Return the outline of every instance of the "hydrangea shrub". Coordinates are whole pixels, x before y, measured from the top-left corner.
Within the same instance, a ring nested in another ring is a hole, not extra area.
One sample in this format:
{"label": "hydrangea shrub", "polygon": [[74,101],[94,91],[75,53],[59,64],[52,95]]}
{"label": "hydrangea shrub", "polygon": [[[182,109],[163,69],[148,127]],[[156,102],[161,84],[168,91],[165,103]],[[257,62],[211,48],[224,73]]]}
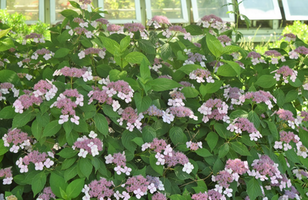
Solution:
{"label": "hydrangea shrub", "polygon": [[51,40],[42,39],[38,34],[27,35],[21,43],[12,40],[2,32],[0,60],[0,125],[0,176],[2,180],[0,190],[7,198],[16,197],[20,199],[126,199],[181,200],[196,199],[308,199],[307,174],[308,133],[307,128],[308,114],[306,103],[308,96],[307,70],[308,60],[308,45],[297,38],[284,43],[283,48],[269,50],[264,55],[244,50],[232,42],[230,25],[214,15],[205,16],[197,24],[184,27],[172,25],[164,16],[156,16],[147,23],[148,29],[137,23],[130,23],[123,26],[110,24],[101,16],[99,9],[85,10],[89,1],[84,1],[82,6],[75,2],[70,2],[81,13],[71,10],[63,10],[64,21],[50,29]]}

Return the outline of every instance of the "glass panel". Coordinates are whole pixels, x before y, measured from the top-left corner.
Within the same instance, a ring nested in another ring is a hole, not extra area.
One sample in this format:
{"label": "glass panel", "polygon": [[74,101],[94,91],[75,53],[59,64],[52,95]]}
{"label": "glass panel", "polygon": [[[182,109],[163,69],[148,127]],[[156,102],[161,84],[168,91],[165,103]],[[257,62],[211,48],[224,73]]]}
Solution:
{"label": "glass panel", "polygon": [[268,0],[253,0],[247,1],[245,0],[242,2],[245,8],[248,9],[255,9],[260,10],[265,12],[269,11],[274,10],[274,6],[272,1]]}
{"label": "glass panel", "polygon": [[13,13],[17,12],[26,16],[26,20],[29,21],[38,21],[39,19],[39,0],[8,0],[6,1],[7,9],[8,13]]}
{"label": "glass panel", "polygon": [[[56,17],[55,19],[56,21],[61,20],[65,19],[63,18],[65,17],[61,15],[60,12],[66,9],[70,9],[74,10],[78,12],[80,12],[80,10],[73,7],[72,7],[70,3],[69,4],[69,0],[55,0]],[[79,3],[79,1],[77,0],[70,0],[70,1],[74,1]]]}
{"label": "glass panel", "polygon": [[239,5],[239,7],[240,13],[246,15],[249,19],[254,20],[263,20],[282,19],[281,14],[278,2],[278,0],[244,0]]}
{"label": "glass panel", "polygon": [[119,1],[111,0],[105,0],[103,1],[104,5],[104,11],[106,11],[109,13],[104,15],[106,19],[136,19],[136,14],[135,1],[133,0],[123,0]]}
{"label": "glass panel", "polygon": [[289,0],[288,2],[287,0],[288,4],[290,15],[300,16],[302,15],[307,16],[308,14],[308,1],[306,0]]}
{"label": "glass panel", "polygon": [[151,6],[152,16],[161,15],[162,15],[168,18],[169,19],[179,19],[183,18],[181,0],[151,0]]}
{"label": "glass panel", "polygon": [[197,5],[199,16],[199,18],[202,18],[203,16],[213,14],[220,17],[221,18],[229,18],[229,14],[227,14],[228,8],[227,6],[222,6],[226,4],[227,4],[227,0],[197,0]]}

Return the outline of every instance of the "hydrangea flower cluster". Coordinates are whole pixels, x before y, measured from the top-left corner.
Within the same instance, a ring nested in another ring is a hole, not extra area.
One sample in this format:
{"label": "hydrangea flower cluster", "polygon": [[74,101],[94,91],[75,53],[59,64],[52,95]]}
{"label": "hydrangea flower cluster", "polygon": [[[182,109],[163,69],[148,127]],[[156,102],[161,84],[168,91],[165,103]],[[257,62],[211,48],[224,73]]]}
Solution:
{"label": "hydrangea flower cluster", "polygon": [[70,121],[78,126],[80,117],[76,115],[75,109],[79,104],[79,106],[83,106],[83,102],[84,98],[83,95],[79,94],[77,90],[78,89],[68,89],[61,93],[57,99],[49,108],[56,107],[62,110],[61,111],[62,115],[60,115],[59,124],[62,124],[68,121],[70,116],[71,116]]}
{"label": "hydrangea flower cluster", "polygon": [[259,53],[252,51],[247,55],[247,58],[251,58],[251,61],[253,65],[255,65],[259,63],[266,63],[264,59],[261,59],[261,55]]}
{"label": "hydrangea flower cluster", "polygon": [[34,94],[35,97],[39,97],[44,96],[47,101],[51,100],[56,94],[58,90],[58,88],[49,81],[41,80],[39,82],[35,84],[33,88],[34,90],[33,94]]}
{"label": "hydrangea flower cluster", "polygon": [[76,78],[80,78],[82,77],[85,82],[92,80],[93,80],[93,78],[91,68],[87,68],[85,67],[81,69],[80,69],[73,67],[71,68],[66,66],[61,69],[54,72],[53,76],[57,76],[62,75],[73,78],[76,77]]}
{"label": "hydrangea flower cluster", "polygon": [[232,133],[233,132],[241,134],[243,131],[247,131],[249,134],[250,140],[252,141],[256,141],[260,138],[262,138],[262,136],[259,131],[255,128],[254,124],[251,122],[246,118],[236,118],[232,123],[231,122],[227,128],[228,131],[229,129]]}
{"label": "hydrangea flower cluster", "polygon": [[37,50],[32,54],[31,59],[36,60],[39,58],[39,55],[43,55],[43,57],[46,61],[50,59],[51,59],[52,56],[54,56],[54,53],[47,49],[43,48],[38,50]]}
{"label": "hydrangea flower cluster", "polygon": [[126,166],[126,161],[125,152],[121,153],[117,153],[113,154],[113,157],[110,153],[108,156],[105,156],[105,163],[108,164],[114,164],[117,166],[114,169],[114,170],[119,176],[122,173],[126,174],[128,176],[132,170],[132,169]]}
{"label": "hydrangea flower cluster", "polygon": [[43,170],[44,166],[47,168],[50,168],[54,163],[54,161],[52,160],[54,157],[54,153],[49,151],[47,154],[45,152],[41,153],[35,150],[34,150],[24,157],[23,158],[21,157],[16,161],[16,165],[20,168],[20,173],[24,173],[28,172],[28,166],[31,162],[32,163],[35,165],[35,170]]}
{"label": "hydrangea flower cluster", "polygon": [[292,145],[291,147],[290,143],[292,140],[294,143],[298,143],[300,139],[299,137],[292,132],[291,131],[285,132],[287,131],[281,131],[280,134],[280,141],[275,141],[275,143],[274,148],[277,149],[283,149],[285,151],[289,151],[287,150],[292,149]]}
{"label": "hydrangea flower cluster", "polygon": [[56,199],[56,197],[54,193],[52,192],[51,187],[45,187],[42,193],[40,193],[37,199],[38,200],[45,200]]}
{"label": "hydrangea flower cluster", "polygon": [[287,66],[283,66],[277,70],[274,77],[277,80],[275,81],[279,81],[280,79],[280,77],[282,77],[284,82],[287,83],[288,83],[288,79],[289,77],[292,82],[295,82],[297,75],[297,71],[291,69]]}
{"label": "hydrangea flower cluster", "polygon": [[194,115],[193,111],[190,108],[182,106],[173,106],[165,110],[164,113],[162,117],[164,122],[165,122],[170,124],[174,119],[174,117],[180,117],[178,118],[188,117],[194,120],[198,120],[198,117]]}
{"label": "hydrangea flower cluster", "polygon": [[3,181],[3,185],[8,185],[12,183],[13,177],[11,167],[7,167],[9,168],[0,169],[0,178],[4,178]]}
{"label": "hydrangea flower cluster", "polygon": [[104,58],[106,54],[106,49],[104,48],[102,49],[90,47],[91,48],[88,48],[84,50],[83,50],[80,52],[78,54],[79,59],[81,59],[85,58],[86,55],[93,54],[97,54],[101,59],[105,59]]}
{"label": "hydrangea flower cluster", "polygon": [[280,55],[282,54],[275,50],[269,50],[265,52],[264,55],[271,57],[271,63],[274,64],[278,64],[278,59],[280,58],[281,61],[284,62],[286,61],[284,57],[285,56]]}
{"label": "hydrangea flower cluster", "polygon": [[197,142],[188,141],[187,143],[186,141],[186,147],[193,151],[195,151],[199,149],[200,148],[202,148],[202,142],[201,141]]}
{"label": "hydrangea flower cluster", "polygon": [[160,28],[162,24],[163,25],[169,25],[171,24],[168,18],[164,16],[155,16],[150,20],[148,20],[147,25],[149,26],[153,25],[155,29]]}
{"label": "hydrangea flower cluster", "polygon": [[183,101],[184,100],[186,99],[183,93],[179,91],[174,90],[169,93],[169,94],[171,98],[172,99],[168,99],[168,103],[166,103],[170,106],[174,106],[176,107],[183,106],[185,105]]}
{"label": "hydrangea flower cluster", "polygon": [[128,178],[125,184],[126,185],[125,190],[126,188],[127,192],[132,193],[136,196],[137,199],[139,199],[143,196],[147,194],[147,190],[148,190],[149,183],[146,178],[145,179],[142,175],[138,175],[133,177]]}
{"label": "hydrangea flower cluster", "polygon": [[221,35],[218,37],[217,38],[221,43],[223,47],[231,45],[232,39],[226,35]]}
{"label": "hydrangea flower cluster", "polygon": [[267,105],[269,110],[273,108],[273,106],[271,100],[275,103],[277,103],[277,102],[276,98],[272,95],[268,91],[266,92],[262,90],[258,90],[260,91],[252,92],[248,92],[240,96],[240,100],[241,104],[245,102],[246,99],[248,99],[255,103],[259,104],[259,103],[263,102]]}
{"label": "hydrangea flower cluster", "polygon": [[189,160],[186,155],[181,152],[175,152],[170,145],[170,144],[167,145],[166,141],[162,139],[160,139],[154,138],[152,142],[150,143],[144,143],[142,146],[142,151],[144,151],[149,148],[155,152],[156,152],[155,158],[157,158],[156,166],[157,165],[163,165],[167,164],[167,168],[172,167],[178,165],[176,164],[180,164],[184,166],[182,170],[182,171],[187,173],[191,173],[194,168],[194,167],[189,161]]}
{"label": "hydrangea flower cluster", "polygon": [[197,25],[202,25],[202,27],[207,28],[214,28],[219,30],[220,29],[224,28],[224,24],[223,20],[219,17],[215,15],[211,14],[209,15],[207,15],[201,18],[197,23]]}
{"label": "hydrangea flower cluster", "polygon": [[273,161],[269,156],[265,155],[259,155],[259,159],[255,159],[251,165],[254,169],[247,171],[248,175],[260,180],[263,182],[267,180],[271,181],[270,182],[270,186],[278,186],[281,190],[285,188],[290,188],[291,186],[291,180],[287,179],[285,175],[281,174],[281,173],[278,168],[278,164]]}
{"label": "hydrangea flower cluster", "polygon": [[296,119],[293,117],[293,113],[291,111],[283,109],[280,108],[276,113],[280,119],[281,119],[288,122],[289,128],[290,126],[293,130],[294,129],[299,126],[299,125],[302,121],[302,119],[299,115]]}
{"label": "hydrangea flower cluster", "polygon": [[32,39],[34,43],[45,43],[45,39],[43,35],[36,33],[31,33],[27,35],[26,35],[23,41],[22,40],[22,45],[26,45],[27,41],[28,40]]}
{"label": "hydrangea flower cluster", "polygon": [[4,134],[4,136],[2,138],[5,147],[10,147],[10,143],[13,143],[12,147],[10,148],[10,152],[17,153],[19,149],[23,149],[31,146],[30,140],[27,133],[21,131],[20,129],[15,128],[13,129],[9,129],[7,134]]}
{"label": "hydrangea flower cluster", "polygon": [[210,71],[209,71],[205,69],[196,69],[198,70],[194,70],[189,74],[189,78],[193,80],[195,80],[199,83],[201,83],[205,82],[205,80],[209,83],[214,83],[214,80],[211,75]]}
{"label": "hydrangea flower cluster", "polygon": [[94,157],[94,156],[99,155],[99,151],[102,151],[103,144],[100,139],[96,138],[97,136],[97,135],[94,131],[90,131],[89,138],[85,136],[82,137],[77,139],[77,140],[72,147],[73,150],[77,149],[76,148],[80,149],[78,155],[80,157],[87,158],[85,157],[89,154]]}
{"label": "hydrangea flower cluster", "polygon": [[144,117],[142,113],[137,114],[137,110],[136,110],[131,107],[127,107],[124,109],[119,108],[118,113],[122,116],[117,121],[120,125],[124,125],[123,124],[124,119],[126,122],[126,129],[132,132],[135,127],[139,130],[141,130],[141,125],[142,125],[141,121],[143,118]]}
{"label": "hydrangea flower cluster", "polygon": [[158,177],[153,177],[148,175],[146,177],[148,183],[149,181],[149,185],[148,188],[151,194],[155,193],[153,192],[159,191],[157,190],[163,191],[165,190],[164,185],[162,182]]}
{"label": "hydrangea flower cluster", "polygon": [[168,27],[168,29],[166,29],[162,32],[162,36],[163,35],[167,38],[171,38],[169,37],[173,36],[173,32],[178,33],[183,33],[184,35],[184,39],[186,39],[190,41],[192,40],[192,36],[189,34],[191,33],[189,33],[181,26],[175,25],[171,25],[173,26]]}
{"label": "hydrangea flower cluster", "polygon": [[282,36],[286,38],[284,39],[289,42],[297,40],[296,39],[296,35],[295,35],[292,33],[287,33]]}
{"label": "hydrangea flower cluster", "polygon": [[202,67],[206,67],[205,62],[207,60],[205,56],[201,54],[197,53],[192,53],[190,49],[184,49],[184,51],[188,57],[188,58],[183,64],[183,65],[192,64],[196,64],[194,63],[199,62]]}
{"label": "hydrangea flower cluster", "polygon": [[111,198],[114,194],[113,188],[111,188],[115,186],[114,185],[112,181],[109,181],[104,178],[101,177],[99,181],[95,180],[91,181],[88,185],[86,184],[85,183],[83,190],[82,188],[82,192],[86,195],[81,199],[86,200],[90,200],[91,198],[104,199],[111,199]]}
{"label": "hydrangea flower cluster", "polygon": [[20,96],[19,95],[19,90],[15,88],[13,84],[8,82],[3,82],[5,83],[0,83],[0,101],[2,100],[6,100],[6,97],[2,95],[8,94],[10,93],[10,89],[13,93],[13,96],[16,97]]}
{"label": "hydrangea flower cluster", "polygon": [[230,122],[229,119],[230,119],[228,115],[227,116],[229,106],[226,103],[219,99],[210,99],[203,103],[201,107],[198,108],[198,110],[203,116],[202,121],[205,123],[207,123],[210,119],[221,120],[228,123]]}
{"label": "hydrangea flower cluster", "polygon": [[155,116],[162,117],[164,115],[164,111],[159,109],[154,105],[152,105],[144,112],[143,113],[148,115],[151,116]]}
{"label": "hydrangea flower cluster", "polygon": [[227,86],[224,86],[220,89],[224,89],[224,94],[222,95],[226,98],[227,102],[230,98],[231,100],[231,104],[240,105],[241,103],[239,99],[240,97],[244,92],[244,91],[236,87],[232,87],[229,85],[225,85]]}
{"label": "hydrangea flower cluster", "polygon": [[25,110],[32,106],[34,105],[32,104],[39,105],[43,102],[43,101],[42,97],[37,97],[29,91],[26,91],[26,93],[20,96],[19,97],[13,104],[14,109],[15,107],[15,112],[18,113],[23,113],[24,111]]}
{"label": "hydrangea flower cluster", "polygon": [[128,83],[122,80],[119,80],[115,82],[108,82],[108,80],[107,79],[108,84],[107,82],[106,86],[103,86],[102,89],[105,90],[109,97],[112,97],[113,95],[117,95],[117,97],[123,100],[127,103],[131,102],[132,100],[134,90],[131,87]]}
{"label": "hydrangea flower cluster", "polygon": [[124,33],[124,27],[119,25],[113,24],[108,24],[107,29],[107,31],[111,34],[120,33]]}
{"label": "hydrangea flower cluster", "polygon": [[147,39],[148,38],[146,29],[145,28],[141,23],[125,23],[124,26],[124,30],[126,30],[132,39],[133,37],[135,32],[139,31],[140,32],[140,36],[144,39]]}

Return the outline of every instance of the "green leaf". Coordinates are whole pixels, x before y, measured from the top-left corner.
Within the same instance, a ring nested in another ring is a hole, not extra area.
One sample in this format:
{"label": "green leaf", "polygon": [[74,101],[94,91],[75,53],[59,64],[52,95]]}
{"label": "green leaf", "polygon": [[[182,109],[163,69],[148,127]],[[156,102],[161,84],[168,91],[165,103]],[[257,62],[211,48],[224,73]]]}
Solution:
{"label": "green leaf", "polygon": [[70,158],[75,156],[76,154],[77,156],[77,152],[71,148],[68,147],[63,149],[58,153],[57,154],[59,155],[63,158]]}
{"label": "green leaf", "polygon": [[169,136],[171,140],[174,145],[185,144],[187,142],[187,138],[183,131],[180,127],[176,126],[173,126],[169,131]]}
{"label": "green leaf", "polygon": [[241,17],[243,17],[245,21],[247,29],[249,29],[251,23],[250,22],[249,18],[245,15],[241,14]]}
{"label": "green leaf", "polygon": [[99,113],[96,113],[96,115],[94,117],[95,126],[101,134],[106,135],[104,136],[108,135],[109,130],[108,125],[108,124],[107,120],[105,116]]}
{"label": "green leaf", "polygon": [[61,168],[61,170],[63,170],[67,169],[73,165],[77,159],[76,155],[75,157],[67,158],[63,161]]}
{"label": "green leaf", "polygon": [[207,186],[204,180],[200,179],[198,179],[197,182],[197,187],[193,187],[194,190],[196,194],[200,192],[205,193],[203,192],[207,191]]}
{"label": "green leaf", "polygon": [[131,42],[130,36],[127,36],[123,38],[120,42],[120,48],[121,52],[124,52],[130,44],[130,40]]}
{"label": "green leaf", "polygon": [[62,58],[68,55],[71,50],[66,48],[61,48],[59,49],[55,52],[55,53],[54,57],[57,58]]}
{"label": "green leaf", "polygon": [[261,185],[256,179],[252,177],[249,181],[245,181],[247,186],[247,192],[250,199],[251,200],[255,200],[258,196],[262,196],[262,191],[260,185]]}
{"label": "green leaf", "polygon": [[287,94],[285,98],[285,103],[293,101],[297,99],[298,97],[298,91],[296,90],[290,90]]}
{"label": "green leaf", "polygon": [[270,88],[276,84],[276,81],[272,75],[263,75],[259,77],[255,83],[255,85],[257,85],[263,88]]}
{"label": "green leaf", "polygon": [[258,129],[260,125],[261,121],[260,123],[260,119],[258,115],[255,111],[250,111],[248,114],[248,120],[252,122],[254,125],[256,129]]}
{"label": "green leaf", "polygon": [[16,72],[12,71],[13,70],[1,69],[0,72],[0,82],[4,83],[5,82],[9,82],[14,84],[15,85],[19,84],[20,82],[20,80]]}
{"label": "green leaf", "polygon": [[240,154],[240,155],[247,156],[251,156],[250,152],[249,151],[245,145],[239,142],[231,142],[230,144],[232,149],[236,152]]}
{"label": "green leaf", "polygon": [[177,166],[174,168],[174,172],[177,178],[180,180],[193,179],[193,177],[182,170],[184,168],[181,166]]}
{"label": "green leaf", "polygon": [[0,156],[4,155],[7,151],[8,153],[8,148],[4,146],[4,141],[2,140],[0,140]]}
{"label": "green leaf", "polygon": [[42,124],[39,123],[38,120],[34,120],[32,123],[31,128],[32,135],[38,140],[40,140],[42,136],[43,130]]}
{"label": "green leaf", "polygon": [[165,78],[158,78],[153,80],[152,80],[147,83],[147,85],[151,86],[151,88],[155,91],[161,92],[162,91],[170,90],[177,87],[183,87],[182,85],[173,80]]}
{"label": "green leaf", "polygon": [[214,36],[209,33],[207,33],[206,36],[206,43],[211,53],[217,58],[218,58],[223,54],[224,50],[224,49],[220,41]]}
{"label": "green leaf", "polygon": [[164,60],[168,60],[169,58],[170,56],[171,58],[172,53],[172,49],[169,43],[165,43],[161,48],[161,58]]}
{"label": "green leaf", "polygon": [[126,55],[124,59],[128,62],[134,64],[141,64],[143,61],[144,60],[146,64],[147,65],[151,64],[150,63],[145,55],[139,52],[130,52],[130,53]]}
{"label": "green leaf", "polygon": [[219,134],[219,136],[226,139],[227,137],[226,132],[226,128],[223,124],[217,123],[215,123],[214,126],[215,131]]}
{"label": "green leaf", "polygon": [[5,38],[1,40],[0,41],[0,52],[3,51],[5,51],[13,47],[15,47],[13,40],[10,38]]}
{"label": "green leaf", "polygon": [[198,96],[199,94],[198,90],[194,89],[196,88],[190,87],[184,87],[181,91],[184,95],[186,98],[194,98]]}
{"label": "green leaf", "polygon": [[65,169],[64,176],[65,181],[67,181],[73,178],[77,175],[77,164],[74,165],[68,169],[66,171]]}
{"label": "green leaf", "polygon": [[81,9],[80,5],[76,2],[74,1],[69,1],[72,6],[76,8]]}
{"label": "green leaf", "polygon": [[7,35],[12,28],[7,28],[9,29],[0,30],[0,38],[1,38]]}
{"label": "green leaf", "polygon": [[113,55],[115,56],[115,52],[117,51],[120,52],[120,46],[115,40],[105,37],[100,37],[101,40],[103,44],[107,51],[108,51]]}
{"label": "green leaf", "polygon": [[142,60],[140,67],[140,74],[141,78],[145,80],[150,79],[151,79],[151,74],[150,70],[149,65],[146,60]]}
{"label": "green leaf", "polygon": [[32,120],[34,116],[33,115],[30,109],[28,110],[27,110],[21,114],[17,114],[13,119],[12,126],[12,128],[22,127],[26,125],[30,120],[31,122],[31,118]]}
{"label": "green leaf", "polygon": [[137,92],[135,93],[133,98],[134,98],[138,113],[141,113],[145,111],[150,107],[152,103],[152,99],[148,96],[144,96],[143,98],[139,92]]}
{"label": "green leaf", "polygon": [[50,186],[52,190],[52,191],[57,197],[61,197],[61,195],[60,188],[64,190],[66,189],[67,185],[67,184],[62,176],[61,176],[55,172],[51,172],[50,177]]}
{"label": "green leaf", "polygon": [[267,120],[265,121],[267,124],[269,129],[272,134],[272,135],[276,141],[277,139],[278,141],[278,132],[277,127],[274,122],[268,121]]}
{"label": "green leaf", "polygon": [[221,158],[225,157],[228,153],[229,151],[229,147],[228,143],[224,143],[222,146],[222,147],[219,148],[218,157]]}
{"label": "green leaf", "polygon": [[46,175],[44,171],[43,171],[39,173],[34,176],[31,184],[31,188],[33,192],[33,198],[37,194],[42,191],[45,186],[46,182]]}
{"label": "green leaf", "polygon": [[59,43],[63,44],[64,43],[70,39],[72,37],[69,33],[70,30],[68,29],[66,30],[64,30],[61,34],[57,36],[57,41],[58,39]]}
{"label": "green leaf", "polygon": [[206,149],[204,148],[200,148],[195,151],[197,155],[198,154],[200,156],[206,158],[204,157],[209,157],[213,155]]}
{"label": "green leaf", "polygon": [[238,109],[239,110],[234,110],[236,111],[231,112],[230,116],[229,116],[231,120],[233,120],[237,118],[248,118],[248,114],[247,111]]}
{"label": "green leaf", "polygon": [[67,186],[66,190],[66,194],[67,194],[69,198],[76,198],[80,194],[82,189],[84,186],[84,179],[77,179],[73,181]]}
{"label": "green leaf", "polygon": [[158,174],[163,175],[163,165],[156,165],[157,159],[156,157],[155,159],[155,154],[151,154],[150,157],[150,165],[154,171],[156,171]]}
{"label": "green leaf", "polygon": [[15,117],[17,113],[15,113],[14,108],[10,105],[11,106],[7,106],[0,110],[0,118],[5,119],[10,119],[14,118],[14,115]]}
{"label": "green leaf", "polygon": [[68,17],[71,16],[75,18],[76,17],[78,17],[78,13],[75,11],[70,9],[66,9],[60,12],[64,17]]}
{"label": "green leaf", "polygon": [[58,121],[59,120],[56,120],[49,122],[44,129],[43,134],[44,137],[47,137],[52,136],[58,133],[61,128],[61,126]]}
{"label": "green leaf", "polygon": [[203,32],[201,27],[197,25],[193,24],[187,26],[185,26],[185,30],[191,34],[192,35],[203,35]]}
{"label": "green leaf", "polygon": [[92,171],[93,167],[91,161],[87,158],[81,158],[78,162],[78,168],[83,175],[88,178],[89,178],[90,175]]}
{"label": "green leaf", "polygon": [[206,137],[207,144],[208,144],[211,150],[212,152],[213,150],[217,144],[219,137],[215,132],[210,132]]}
{"label": "green leaf", "polygon": [[211,94],[217,92],[219,90],[223,83],[223,81],[216,80],[214,83],[208,83],[204,86],[202,83],[199,89],[201,94],[203,95],[201,96],[205,96],[207,94]]}
{"label": "green leaf", "polygon": [[137,137],[137,134],[134,132],[130,132],[127,130],[125,130],[122,134],[121,140],[124,147],[130,151],[133,152],[135,151],[137,147],[135,143],[131,141],[136,137]]}
{"label": "green leaf", "polygon": [[225,64],[221,66],[220,65],[217,71],[217,75],[223,76],[226,77],[232,77],[237,76],[237,72],[229,65],[227,64]]}
{"label": "green leaf", "polygon": [[146,54],[155,54],[156,52],[155,47],[150,41],[142,39],[139,39],[138,42],[140,49]]}
{"label": "green leaf", "polygon": [[193,71],[199,69],[203,69],[203,67],[199,65],[193,64],[188,64],[186,65],[185,65],[179,68],[178,70],[182,71],[183,72],[188,75]]}
{"label": "green leaf", "polygon": [[233,70],[238,74],[236,75],[240,75],[241,73],[242,68],[241,68],[239,64],[233,61],[225,60],[220,60],[225,63],[226,63],[230,66],[231,66]]}
{"label": "green leaf", "polygon": [[135,142],[138,146],[141,146],[145,143],[141,137],[136,137],[131,141]]}
{"label": "green leaf", "polygon": [[143,126],[142,133],[142,138],[144,142],[152,142],[154,138],[156,138],[157,137],[156,132],[154,128],[150,126],[145,126],[144,128]]}
{"label": "green leaf", "polygon": [[242,50],[242,48],[238,46],[228,45],[230,46],[225,46],[223,52],[223,54],[229,54],[234,52],[238,52],[238,51]]}

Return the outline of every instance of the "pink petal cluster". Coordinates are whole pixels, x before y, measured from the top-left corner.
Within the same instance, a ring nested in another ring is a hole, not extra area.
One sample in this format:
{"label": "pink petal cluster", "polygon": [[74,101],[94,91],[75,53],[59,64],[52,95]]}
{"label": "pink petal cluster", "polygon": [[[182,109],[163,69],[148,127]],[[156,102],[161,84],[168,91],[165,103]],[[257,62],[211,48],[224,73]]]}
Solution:
{"label": "pink petal cluster", "polygon": [[121,153],[116,153],[112,155],[110,154],[107,156],[105,156],[105,163],[108,164],[114,164],[117,166],[114,169],[117,174],[120,175],[122,173],[127,174],[125,175],[130,175],[130,173],[132,170],[132,169],[126,166],[126,161],[125,152]]}
{"label": "pink petal cluster", "polygon": [[54,193],[52,192],[51,187],[45,187],[43,191],[43,193],[40,193],[37,199],[38,200],[45,200],[56,199],[56,197]]}
{"label": "pink petal cluster", "polygon": [[48,101],[52,99],[56,94],[58,90],[58,88],[49,81],[41,80],[39,82],[35,84],[33,88],[34,90],[33,94],[34,94],[35,98],[36,97],[44,96],[45,94],[45,99]]}
{"label": "pink petal cluster", "polygon": [[164,25],[168,25],[171,24],[168,18],[164,16],[155,16],[150,20],[148,20],[147,25],[149,26],[153,25],[155,29],[162,27],[160,26],[164,24]]}
{"label": "pink petal cluster", "polygon": [[131,107],[127,107],[124,109],[119,108],[118,113],[122,116],[116,121],[121,125],[123,125],[123,122],[126,121],[126,129],[130,131],[133,131],[134,128],[136,128],[139,130],[141,130],[141,125],[142,125],[141,121],[143,118],[144,117],[142,113],[140,113],[138,114],[136,110]]}
{"label": "pink petal cluster", "polygon": [[214,83],[214,79],[212,78],[211,73],[209,70],[201,69],[196,69],[198,70],[194,70],[189,74],[189,78],[192,80],[196,80],[198,83],[202,83],[206,81],[205,80],[209,83]]}
{"label": "pink petal cluster", "polygon": [[8,185],[12,183],[13,177],[11,167],[7,167],[9,168],[0,169],[0,177],[3,178],[4,178],[3,181],[3,185]]}
{"label": "pink petal cluster", "polygon": [[247,55],[247,58],[251,58],[251,61],[253,65],[255,65],[259,63],[266,63],[264,59],[261,59],[261,55],[259,53],[252,51]]}
{"label": "pink petal cluster", "polygon": [[111,199],[111,198],[114,194],[113,188],[114,186],[113,182],[101,177],[99,181],[95,180],[91,181],[88,185],[86,184],[82,190],[82,192],[86,195],[82,198],[85,200],[90,200],[91,198],[104,199]]}
{"label": "pink petal cluster", "polygon": [[250,140],[255,141],[256,141],[260,138],[262,138],[262,136],[259,131],[255,128],[254,124],[251,122],[246,118],[236,118],[232,123],[231,122],[227,128],[227,130],[230,130],[231,132],[240,133],[241,135],[242,131],[246,131],[249,133],[250,139]]}
{"label": "pink petal cluster", "polygon": [[273,108],[272,101],[275,103],[277,103],[277,101],[275,97],[267,91],[268,92],[266,92],[262,90],[258,90],[260,91],[252,92],[248,92],[240,96],[240,100],[241,104],[245,102],[245,100],[249,99],[250,100],[254,103],[256,103],[258,104],[262,102],[266,104],[267,105],[269,110]]}
{"label": "pink petal cluster", "polygon": [[83,157],[84,158],[89,154],[94,157],[94,156],[99,155],[99,151],[102,151],[103,144],[101,140],[97,138],[96,137],[97,133],[96,135],[92,130],[89,136],[92,138],[89,138],[85,136],[82,137],[77,139],[77,140],[72,147],[75,151],[76,148],[80,149],[78,155],[79,157]]}
{"label": "pink petal cluster", "polygon": [[202,105],[198,110],[200,113],[204,115],[202,120],[205,124],[206,123],[211,119],[219,120],[223,120],[225,122],[230,123],[228,114],[227,116],[229,106],[226,103],[219,99],[210,99],[203,103]]}
{"label": "pink petal cluster", "polygon": [[27,133],[21,131],[20,129],[15,128],[13,129],[9,129],[7,134],[4,134],[4,136],[2,138],[5,147],[10,147],[10,143],[13,143],[12,147],[10,148],[10,152],[17,153],[19,149],[23,149],[31,146],[30,141],[30,140]]}
{"label": "pink petal cluster", "polygon": [[33,94],[30,91],[30,93],[22,95],[13,103],[13,107],[15,108],[15,112],[18,113],[22,113],[27,109],[35,104],[36,105],[40,105],[43,101],[42,97],[37,97]]}
{"label": "pink petal cluster", "polygon": [[44,153],[46,152],[41,153],[36,150],[34,150],[27,154],[24,158],[20,157],[16,162],[16,164],[20,169],[20,173],[24,173],[28,172],[28,166],[31,162],[32,163],[35,165],[35,170],[43,170],[44,166],[49,169],[52,165],[53,167],[54,161],[52,160],[54,157],[54,153],[50,152]]}
{"label": "pink petal cluster", "polygon": [[293,70],[287,66],[283,66],[279,68],[276,72],[274,78],[277,80],[275,81],[279,81],[281,76],[282,76],[284,82],[287,83],[288,83],[288,79],[289,77],[292,82],[295,82],[297,75],[298,74],[297,71]]}

